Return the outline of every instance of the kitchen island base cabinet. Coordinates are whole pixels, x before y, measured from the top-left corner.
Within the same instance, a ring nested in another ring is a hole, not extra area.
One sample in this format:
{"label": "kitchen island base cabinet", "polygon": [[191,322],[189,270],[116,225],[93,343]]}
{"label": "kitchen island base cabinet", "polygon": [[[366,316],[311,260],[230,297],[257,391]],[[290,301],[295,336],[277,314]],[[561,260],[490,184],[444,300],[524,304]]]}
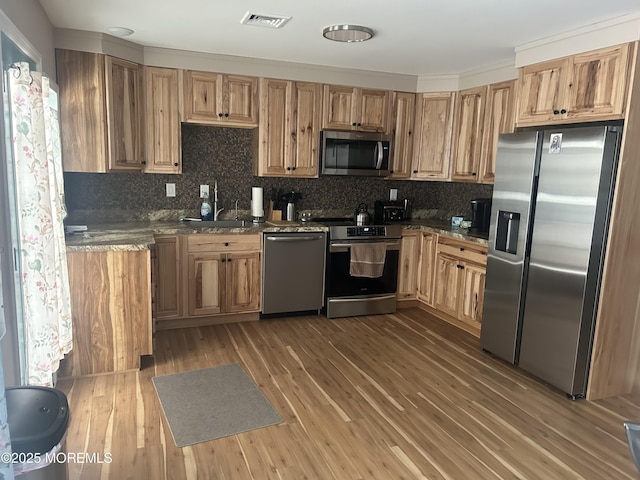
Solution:
{"label": "kitchen island base cabinet", "polygon": [[73,328],[73,349],[63,362],[59,377],[88,375],[121,371],[140,368],[140,356],[152,354],[151,277],[151,262],[149,250],[134,251],[92,251],[67,253]]}

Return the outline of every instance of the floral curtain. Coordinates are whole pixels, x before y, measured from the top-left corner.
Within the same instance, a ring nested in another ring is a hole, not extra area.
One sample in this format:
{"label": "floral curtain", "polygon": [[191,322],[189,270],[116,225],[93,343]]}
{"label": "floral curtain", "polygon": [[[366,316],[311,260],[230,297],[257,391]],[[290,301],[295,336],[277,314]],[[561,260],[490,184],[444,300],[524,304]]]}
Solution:
{"label": "floral curtain", "polygon": [[51,90],[49,79],[38,72],[31,72],[27,63],[21,63],[8,70],[10,117],[16,190],[16,200],[23,314],[21,343],[25,354],[25,382],[30,385],[50,386],[61,359],[72,348],[72,334],[69,287],[67,268],[63,221],[65,214],[59,127],[56,93]]}

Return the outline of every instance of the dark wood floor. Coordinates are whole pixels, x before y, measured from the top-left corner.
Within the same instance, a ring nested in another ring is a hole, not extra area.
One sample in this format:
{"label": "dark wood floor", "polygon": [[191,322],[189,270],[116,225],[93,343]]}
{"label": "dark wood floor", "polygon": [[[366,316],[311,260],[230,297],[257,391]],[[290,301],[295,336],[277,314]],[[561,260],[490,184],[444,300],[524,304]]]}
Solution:
{"label": "dark wood floor", "polygon": [[[112,463],[70,463],[70,479],[414,479],[636,479],[640,478],[629,452],[622,423],[626,419],[640,420],[640,398],[620,397],[595,402],[573,401],[513,368],[479,351],[478,340],[414,308],[394,314],[329,320],[319,316],[301,317],[157,332],[155,359],[140,371],[60,381],[58,385],[68,396],[72,415],[66,444],[68,452],[111,453]],[[151,381],[151,377],[235,362],[241,364],[284,419],[284,423],[184,448],[176,448]]]}

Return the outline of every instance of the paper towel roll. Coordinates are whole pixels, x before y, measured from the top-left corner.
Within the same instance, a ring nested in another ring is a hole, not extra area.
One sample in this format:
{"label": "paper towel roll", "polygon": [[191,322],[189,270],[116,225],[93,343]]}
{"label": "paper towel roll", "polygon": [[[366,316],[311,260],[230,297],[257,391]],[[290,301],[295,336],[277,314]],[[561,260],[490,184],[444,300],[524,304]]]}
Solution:
{"label": "paper towel roll", "polygon": [[264,217],[263,198],[263,187],[252,187],[251,210],[253,217]]}

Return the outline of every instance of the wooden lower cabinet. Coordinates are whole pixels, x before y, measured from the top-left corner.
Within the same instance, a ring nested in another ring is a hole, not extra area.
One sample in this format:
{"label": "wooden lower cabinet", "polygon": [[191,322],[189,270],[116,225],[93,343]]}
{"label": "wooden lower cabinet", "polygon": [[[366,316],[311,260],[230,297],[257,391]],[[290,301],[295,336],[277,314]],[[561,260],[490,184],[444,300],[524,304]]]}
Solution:
{"label": "wooden lower cabinet", "polygon": [[417,299],[420,306],[429,312],[479,337],[482,317],[486,272],[487,246],[481,244],[452,237],[445,234],[408,229],[403,231],[398,288],[398,300],[408,300]]}
{"label": "wooden lower cabinet", "polygon": [[182,245],[182,237],[176,235],[156,236],[152,252],[153,314],[155,319],[172,318],[177,318],[183,315],[183,286],[180,280],[183,262]]}
{"label": "wooden lower cabinet", "polygon": [[479,333],[481,323],[486,270],[486,261],[487,247],[476,243],[440,236],[437,245],[434,291],[434,306],[437,310],[465,323]]}
{"label": "wooden lower cabinet", "polygon": [[73,349],[61,366],[60,377],[87,375],[121,371],[140,368],[140,356],[153,354],[151,302],[151,258],[149,250],[134,251],[92,251],[67,253],[73,328]]}
{"label": "wooden lower cabinet", "polygon": [[459,318],[468,322],[481,323],[482,318],[483,302],[486,274],[486,266],[482,266],[470,263],[464,263],[463,286],[462,292],[463,296],[459,312]]}
{"label": "wooden lower cabinet", "polygon": [[[163,329],[229,321],[224,315],[235,315],[236,322],[242,320],[238,314],[247,314],[247,319],[256,319],[260,309],[261,267],[261,234],[204,234],[156,236],[154,248],[154,316],[157,328]],[[211,320],[207,317],[217,317]]]}
{"label": "wooden lower cabinet", "polygon": [[417,298],[418,268],[420,255],[420,248],[419,241],[420,231],[416,230],[403,230],[402,234],[399,263],[398,284],[397,292],[398,300],[411,300]]}
{"label": "wooden lower cabinet", "polygon": [[433,233],[421,232],[420,239],[420,260],[419,267],[418,290],[417,295],[419,299],[429,305],[433,304],[434,275],[435,269],[435,258],[438,235]]}
{"label": "wooden lower cabinet", "polygon": [[260,288],[260,252],[249,252],[245,253],[188,253],[188,312],[189,316],[212,315],[226,313],[252,312],[259,310]]}

